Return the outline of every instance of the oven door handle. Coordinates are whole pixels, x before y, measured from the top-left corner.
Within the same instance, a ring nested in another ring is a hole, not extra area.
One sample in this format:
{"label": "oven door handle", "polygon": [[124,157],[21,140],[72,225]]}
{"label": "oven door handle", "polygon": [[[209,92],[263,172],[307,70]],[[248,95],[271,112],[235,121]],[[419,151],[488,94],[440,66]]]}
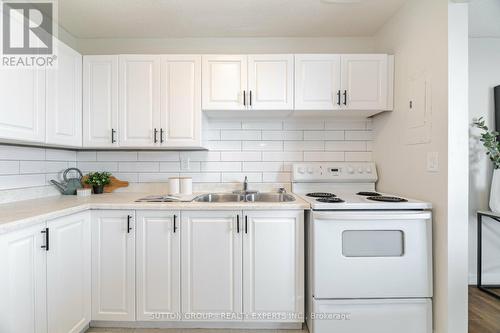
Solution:
{"label": "oven door handle", "polygon": [[430,211],[417,211],[413,212],[405,211],[396,211],[370,212],[356,211],[344,212],[340,211],[336,212],[323,212],[313,211],[313,219],[316,220],[389,220],[393,219],[404,220],[427,220],[431,219],[432,215]]}

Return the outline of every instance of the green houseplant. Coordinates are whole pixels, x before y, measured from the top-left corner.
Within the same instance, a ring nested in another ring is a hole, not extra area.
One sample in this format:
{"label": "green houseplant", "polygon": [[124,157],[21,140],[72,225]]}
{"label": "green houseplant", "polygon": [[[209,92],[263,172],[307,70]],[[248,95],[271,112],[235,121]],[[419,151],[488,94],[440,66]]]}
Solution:
{"label": "green houseplant", "polygon": [[492,161],[494,168],[490,192],[490,196],[489,205],[491,210],[495,212],[500,212],[500,143],[498,140],[499,133],[496,131],[491,131],[485,123],[483,117],[481,117],[474,121],[473,125],[482,131],[480,137],[480,141],[486,149],[486,153],[490,160]]}
{"label": "green houseplant", "polygon": [[87,178],[85,179],[85,183],[91,185],[93,189],[93,193],[96,194],[102,194],[104,190],[104,186],[109,184],[110,183],[110,179],[111,173],[107,172],[92,172],[88,174],[87,173]]}

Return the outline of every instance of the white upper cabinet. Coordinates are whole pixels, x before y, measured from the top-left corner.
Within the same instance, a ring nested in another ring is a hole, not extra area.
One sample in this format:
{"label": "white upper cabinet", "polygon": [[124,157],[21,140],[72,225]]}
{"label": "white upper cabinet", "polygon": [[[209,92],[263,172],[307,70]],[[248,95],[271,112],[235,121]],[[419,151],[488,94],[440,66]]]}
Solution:
{"label": "white upper cabinet", "polygon": [[289,314],[304,314],[304,253],[303,225],[304,211],[244,211],[245,221],[243,241],[243,268],[244,312],[250,315],[271,313],[280,314],[280,321],[301,322],[301,318],[288,317]]}
{"label": "white upper cabinet", "polygon": [[91,214],[92,252],[91,256],[92,292],[92,320],[127,321],[135,321],[135,215],[135,211],[105,210],[93,210]]}
{"label": "white upper cabinet", "polygon": [[247,55],[207,55],[202,57],[203,64],[202,67],[202,108],[205,110],[245,110],[248,96],[243,96],[247,90]]}
{"label": "white upper cabinet", "polygon": [[388,62],[388,55],[382,54],[358,54],[354,55],[341,55],[342,106],[350,110],[386,110],[388,107],[388,83],[389,79]]}
{"label": "white upper cabinet", "polygon": [[57,68],[47,68],[46,135],[46,143],[55,145],[81,147],[82,145],[82,56],[77,52],[61,42],[57,41],[58,48],[57,61]]}
{"label": "white upper cabinet", "polygon": [[45,228],[45,223],[0,236],[0,261],[2,273],[0,275],[0,332],[47,333],[47,320],[46,303],[47,297],[46,288],[47,284],[46,265],[46,249],[41,247],[46,245]]}
{"label": "white upper cabinet", "polygon": [[174,320],[176,314],[180,313],[180,295],[181,291],[180,278],[180,211],[137,211],[136,241],[136,296],[137,320],[144,321],[165,321]]}
{"label": "white upper cabinet", "polygon": [[262,110],[293,110],[293,55],[278,55],[215,55],[203,56],[202,95],[203,100],[202,105],[203,110],[245,110],[249,109]]}
{"label": "white upper cabinet", "polygon": [[201,56],[197,55],[122,55],[120,56],[84,56],[84,118],[83,134],[85,147],[105,148],[109,147],[166,148],[201,147]]}
{"label": "white upper cabinet", "polygon": [[391,76],[393,75],[391,56],[384,54],[357,54],[353,55],[321,54],[301,54],[295,56],[295,110],[329,110],[380,111],[392,109],[392,88],[393,81]]}
{"label": "white upper cabinet", "polygon": [[160,132],[158,136],[162,147],[186,147],[201,146],[201,56],[197,55],[173,55],[162,57],[161,66],[161,121]]}
{"label": "white upper cabinet", "polygon": [[161,56],[151,55],[123,55],[119,57],[119,127],[120,147],[154,147],[160,145],[160,62]]}
{"label": "white upper cabinet", "polygon": [[292,110],[294,106],[293,98],[294,94],[293,88],[294,84],[293,79],[293,70],[294,59],[293,55],[281,55],[252,55],[248,56],[248,102],[246,103],[248,108],[258,110]]}
{"label": "white upper cabinet", "polygon": [[0,99],[1,103],[0,114],[0,139],[38,143],[45,142],[46,91],[46,73],[44,69],[22,68],[6,68],[0,70]]}
{"label": "white upper cabinet", "polygon": [[301,54],[295,56],[295,109],[300,110],[336,110],[341,108],[341,95],[340,55],[320,54]]}
{"label": "white upper cabinet", "polygon": [[118,56],[114,55],[83,56],[83,147],[112,147],[118,145]]}
{"label": "white upper cabinet", "polygon": [[226,313],[241,313],[242,307],[242,243],[241,235],[242,229],[239,225],[238,217],[240,212],[226,211],[207,211],[191,212],[185,211],[182,215],[181,227],[182,239],[182,248],[181,252],[182,260],[182,310],[183,314]]}
{"label": "white upper cabinet", "polygon": [[91,246],[90,212],[86,211],[46,222],[50,233],[50,248],[47,252],[47,293],[48,331],[52,333],[78,333],[84,331],[90,322],[91,306],[91,262],[90,258]]}

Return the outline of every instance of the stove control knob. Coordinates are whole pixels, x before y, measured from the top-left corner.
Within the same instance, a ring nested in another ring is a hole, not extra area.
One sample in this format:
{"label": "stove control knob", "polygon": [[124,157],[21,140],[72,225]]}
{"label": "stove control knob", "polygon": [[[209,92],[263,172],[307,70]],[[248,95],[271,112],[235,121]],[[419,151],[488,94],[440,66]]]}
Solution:
{"label": "stove control knob", "polygon": [[304,174],[305,172],[304,168],[300,167],[298,169],[298,173],[300,174]]}
{"label": "stove control knob", "polygon": [[363,168],[359,167],[358,169],[358,173],[363,173]]}
{"label": "stove control knob", "polygon": [[372,172],[371,166],[370,168],[369,165],[366,169],[366,173],[371,174]]}
{"label": "stove control knob", "polygon": [[307,168],[307,172],[310,174],[313,174],[313,170],[314,172],[313,168]]}
{"label": "stove control knob", "polygon": [[348,173],[353,174],[354,172],[354,168],[350,166],[347,168]]}

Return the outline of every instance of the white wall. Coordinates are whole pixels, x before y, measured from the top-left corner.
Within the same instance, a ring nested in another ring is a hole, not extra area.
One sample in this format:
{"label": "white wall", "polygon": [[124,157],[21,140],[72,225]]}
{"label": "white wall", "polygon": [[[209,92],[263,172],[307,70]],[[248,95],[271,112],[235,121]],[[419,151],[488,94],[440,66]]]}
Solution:
{"label": "white wall", "polygon": [[[475,118],[484,117],[489,127],[494,129],[494,108],[493,87],[500,85],[500,38],[470,38],[469,45],[470,74],[469,79],[469,99],[470,103],[469,112],[470,124]],[[469,215],[469,280],[471,284],[476,283],[477,227],[476,214],[477,210],[489,210],[488,204],[492,170],[492,165],[486,155],[485,150],[479,140],[480,131],[471,127],[470,132],[470,164]],[[500,255],[500,224],[485,219],[485,224],[483,228],[483,283],[500,283],[500,263],[498,259]]]}
{"label": "white wall", "polygon": [[181,38],[159,39],[78,39],[78,50],[83,54],[154,53],[152,54],[165,53],[187,54],[210,53],[227,53],[231,54],[238,53],[341,53],[368,53],[374,50],[374,40],[370,37],[334,37],[332,38]]}
{"label": "white wall", "polygon": [[468,328],[468,267],[467,263],[468,253],[468,176],[469,172],[468,163],[468,63],[468,4],[451,1],[448,7],[448,153],[448,219],[447,223],[448,235],[447,249],[448,255],[447,288],[448,316],[447,320],[448,332],[467,332]]}
{"label": "white wall", "polygon": [[[448,57],[453,55],[448,54],[448,0],[409,0],[385,25],[375,36],[376,51],[395,54],[395,110],[391,113],[378,115],[374,119],[374,143],[373,154],[380,171],[378,186],[378,190],[397,193],[431,202],[433,206],[434,278],[434,321],[435,331],[439,333],[449,332],[458,333],[467,331],[467,296],[466,289],[467,269],[466,260],[467,238],[466,221],[463,217],[463,226],[457,225],[457,229],[459,240],[466,239],[462,249],[449,248],[449,244],[457,245],[447,239],[457,235],[450,227],[448,185],[449,167],[453,168],[452,164],[448,165],[449,159],[449,117],[454,115],[448,108]],[[410,88],[410,81],[417,77],[422,77],[428,82],[431,105],[420,128],[409,128],[409,119],[408,106],[411,93]],[[439,169],[436,173],[427,171],[427,157],[429,152],[437,152],[439,157]],[[467,198],[466,182],[461,181],[458,185]],[[465,116],[467,111],[456,110]],[[466,170],[461,178],[467,178]],[[464,197],[459,197],[458,203],[462,202]],[[463,10],[460,10],[459,16],[463,16]],[[462,203],[462,211],[467,208]],[[460,220],[452,224],[460,224]],[[450,272],[459,274],[452,276]],[[457,156],[463,161],[463,156]]]}

